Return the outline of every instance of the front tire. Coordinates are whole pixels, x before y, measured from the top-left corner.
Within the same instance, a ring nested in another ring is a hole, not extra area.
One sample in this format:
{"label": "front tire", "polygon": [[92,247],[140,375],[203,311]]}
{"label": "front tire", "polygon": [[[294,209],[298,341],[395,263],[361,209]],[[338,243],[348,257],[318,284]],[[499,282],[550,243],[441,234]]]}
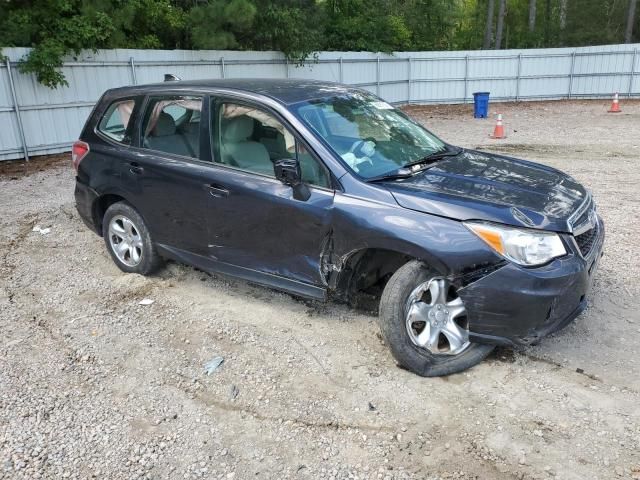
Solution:
{"label": "front tire", "polygon": [[148,229],[139,213],[130,205],[124,202],[118,202],[111,205],[105,213],[102,224],[103,228],[103,237],[108,250],[115,264],[123,271],[129,273],[137,273],[143,275],[149,275],[158,269],[162,262],[153,243]]}
{"label": "front tire", "polygon": [[436,275],[421,262],[412,260],[396,271],[387,284],[383,292],[380,304],[379,323],[383,337],[400,366],[419,375],[428,377],[449,375],[463,371],[479,363],[493,350],[493,346],[469,342],[465,305],[451,284],[445,279]]}

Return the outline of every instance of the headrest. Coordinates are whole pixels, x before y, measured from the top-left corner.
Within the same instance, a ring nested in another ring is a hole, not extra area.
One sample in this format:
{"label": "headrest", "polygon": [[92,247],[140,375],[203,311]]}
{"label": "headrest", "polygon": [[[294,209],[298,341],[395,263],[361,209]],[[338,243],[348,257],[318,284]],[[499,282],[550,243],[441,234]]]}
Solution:
{"label": "headrest", "polygon": [[165,136],[174,135],[176,131],[176,127],[175,122],[172,116],[165,112],[161,112],[159,116],[155,127],[153,131],[153,136],[158,137]]}
{"label": "headrest", "polygon": [[247,140],[252,135],[254,124],[253,119],[244,115],[227,120],[224,130],[223,136],[225,140],[232,142],[238,142]]}

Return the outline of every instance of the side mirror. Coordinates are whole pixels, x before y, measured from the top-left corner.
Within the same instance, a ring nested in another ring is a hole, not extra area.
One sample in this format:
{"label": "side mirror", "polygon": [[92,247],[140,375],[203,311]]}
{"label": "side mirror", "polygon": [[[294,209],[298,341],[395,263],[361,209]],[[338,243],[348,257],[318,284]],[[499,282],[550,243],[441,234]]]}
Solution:
{"label": "side mirror", "polygon": [[276,178],[286,185],[294,186],[302,182],[301,178],[302,176],[299,161],[295,158],[286,158],[282,159],[279,159],[274,162],[274,169]]}
{"label": "side mirror", "polygon": [[286,185],[292,186],[294,197],[297,200],[305,201],[309,199],[311,195],[311,193],[308,187],[302,180],[302,175],[300,165],[298,159],[294,158],[287,158],[283,159],[279,159],[274,162],[274,170],[276,178]]}

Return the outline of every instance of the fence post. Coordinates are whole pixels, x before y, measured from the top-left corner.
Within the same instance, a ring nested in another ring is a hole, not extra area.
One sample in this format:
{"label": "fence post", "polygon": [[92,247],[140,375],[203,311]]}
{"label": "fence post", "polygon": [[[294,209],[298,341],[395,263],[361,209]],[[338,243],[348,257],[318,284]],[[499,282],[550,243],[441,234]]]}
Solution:
{"label": "fence post", "polygon": [[408,83],[407,100],[407,104],[411,104],[411,96],[412,76],[412,58],[408,56]]}
{"label": "fence post", "polygon": [[469,56],[467,53],[465,56],[465,62],[464,83],[464,96],[463,103],[467,104],[468,92],[468,80],[469,60]]}
{"label": "fence post", "polygon": [[638,50],[636,47],[633,52],[633,55],[631,65],[630,73],[629,77],[628,92],[627,96],[631,98],[633,87],[635,71],[635,67]]}
{"label": "fence post", "polygon": [[29,158],[28,147],[26,141],[20,110],[14,83],[12,75],[10,62],[9,58],[6,58],[6,65],[14,106],[19,132],[21,139],[23,152],[25,161],[29,163]]}
{"label": "fence post", "polygon": [[517,102],[519,101],[520,83],[521,69],[522,55],[520,52],[518,55],[517,73],[516,78],[516,86],[515,101]]}
{"label": "fence post", "polygon": [[221,69],[221,78],[224,79],[225,77],[225,64],[224,57],[221,57],[220,61]]}
{"label": "fence post", "polygon": [[572,87],[574,74],[575,58],[576,54],[575,49],[572,53],[571,58],[571,64],[569,76],[569,78],[568,99],[571,99],[572,95]]}
{"label": "fence post", "polygon": [[133,85],[137,85],[136,69],[135,68],[134,58],[132,57],[130,57],[130,63],[131,73]]}
{"label": "fence post", "polygon": [[340,57],[339,60],[339,79],[340,83],[344,83],[343,66],[343,57]]}
{"label": "fence post", "polygon": [[376,93],[379,97],[380,95],[380,59],[379,54],[376,58]]}
{"label": "fence post", "polygon": [[288,78],[290,77],[289,66],[288,58],[285,57],[285,72],[286,78]]}

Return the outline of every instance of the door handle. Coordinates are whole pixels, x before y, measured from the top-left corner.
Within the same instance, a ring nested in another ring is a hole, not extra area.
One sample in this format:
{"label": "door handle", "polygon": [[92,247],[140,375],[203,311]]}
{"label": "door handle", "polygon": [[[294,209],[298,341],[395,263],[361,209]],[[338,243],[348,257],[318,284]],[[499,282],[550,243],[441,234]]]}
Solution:
{"label": "door handle", "polygon": [[137,162],[130,162],[129,165],[129,171],[133,174],[139,175],[143,173],[144,172],[144,168],[140,166]]}
{"label": "door handle", "polygon": [[210,195],[211,195],[218,198],[225,197],[229,195],[230,191],[222,186],[212,183],[209,184],[205,184],[205,186],[209,191]]}

